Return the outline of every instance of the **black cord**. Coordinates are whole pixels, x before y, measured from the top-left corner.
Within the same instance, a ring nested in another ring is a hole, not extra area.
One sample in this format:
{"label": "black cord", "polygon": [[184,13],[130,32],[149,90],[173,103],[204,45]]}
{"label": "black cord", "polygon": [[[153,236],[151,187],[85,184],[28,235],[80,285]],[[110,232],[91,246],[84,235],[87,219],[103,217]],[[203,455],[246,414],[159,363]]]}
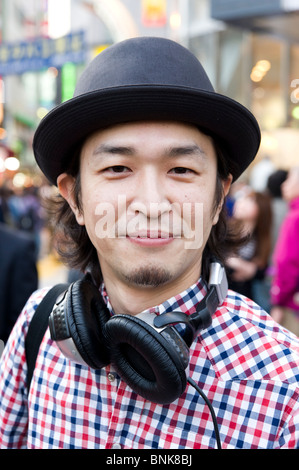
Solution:
{"label": "black cord", "polygon": [[221,447],[221,443],[219,430],[216,416],[213,408],[211,403],[207,397],[204,393],[195,382],[194,380],[189,377],[188,380],[189,384],[194,387],[204,400],[207,405],[209,408],[212,417],[217,444],[217,447],[220,451]]}

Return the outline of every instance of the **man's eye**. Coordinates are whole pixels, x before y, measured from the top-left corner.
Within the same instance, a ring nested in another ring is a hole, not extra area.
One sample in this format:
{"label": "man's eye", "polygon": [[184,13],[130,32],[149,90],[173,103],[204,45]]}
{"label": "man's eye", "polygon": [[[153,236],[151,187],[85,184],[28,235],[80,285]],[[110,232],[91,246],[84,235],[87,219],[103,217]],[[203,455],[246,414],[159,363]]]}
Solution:
{"label": "man's eye", "polygon": [[170,171],[171,173],[180,174],[194,173],[194,171],[188,168],[182,167],[176,167],[174,168]]}
{"label": "man's eye", "polygon": [[122,165],[115,165],[110,167],[109,167],[105,170],[112,173],[116,173],[118,174],[128,172],[131,170],[127,167]]}

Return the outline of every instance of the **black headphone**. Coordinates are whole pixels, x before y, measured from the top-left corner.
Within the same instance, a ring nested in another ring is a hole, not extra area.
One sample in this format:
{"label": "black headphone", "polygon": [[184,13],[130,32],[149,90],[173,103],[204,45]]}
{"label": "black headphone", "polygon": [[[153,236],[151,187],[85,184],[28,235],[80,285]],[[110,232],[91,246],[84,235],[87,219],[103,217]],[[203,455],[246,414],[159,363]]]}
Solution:
{"label": "black headphone", "polygon": [[[212,322],[212,315],[225,299],[228,287],[225,270],[219,262],[213,261],[210,266],[208,293],[197,306],[196,312],[190,315],[175,311],[158,316],[145,312],[135,316],[124,314],[111,315],[98,289],[93,282],[89,274],[82,279],[71,284],[69,288],[58,297],[49,318],[49,325],[52,340],[56,341],[59,348],[64,355],[73,361],[98,370],[111,364],[122,379],[138,394],[150,401],[161,404],[168,404],[176,400],[185,390],[187,383],[186,369],[189,363],[189,348],[200,331],[209,327]],[[179,329],[173,326],[180,324]]]}

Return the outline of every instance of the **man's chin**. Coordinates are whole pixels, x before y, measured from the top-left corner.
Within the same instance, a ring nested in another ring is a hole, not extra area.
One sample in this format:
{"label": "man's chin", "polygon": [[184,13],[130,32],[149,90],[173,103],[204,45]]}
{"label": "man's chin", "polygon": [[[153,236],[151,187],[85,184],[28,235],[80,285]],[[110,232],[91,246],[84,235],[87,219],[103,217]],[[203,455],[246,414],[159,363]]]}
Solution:
{"label": "man's chin", "polygon": [[168,283],[172,278],[172,277],[169,271],[163,268],[159,267],[141,267],[128,274],[125,275],[126,281],[130,284],[135,286],[144,287],[157,287],[162,286]]}

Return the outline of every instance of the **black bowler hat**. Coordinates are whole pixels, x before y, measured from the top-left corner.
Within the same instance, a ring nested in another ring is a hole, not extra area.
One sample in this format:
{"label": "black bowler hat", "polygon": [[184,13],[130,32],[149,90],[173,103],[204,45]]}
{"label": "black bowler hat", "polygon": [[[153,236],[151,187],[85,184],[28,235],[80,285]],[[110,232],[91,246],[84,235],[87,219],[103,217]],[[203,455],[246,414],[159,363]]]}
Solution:
{"label": "black bowler hat", "polygon": [[41,121],[34,136],[33,149],[37,163],[50,182],[56,185],[57,176],[66,171],[75,151],[88,135],[102,128],[121,123],[145,120],[172,120],[193,124],[219,138],[226,148],[229,169],[235,181],[254,159],[260,145],[260,130],[255,118],[244,106],[229,98],[215,92],[201,64],[193,54],[181,45],[168,39],[152,37],[139,37],[126,40],[109,47],[98,55],[87,67],[79,79],[73,98],[52,109]]}

